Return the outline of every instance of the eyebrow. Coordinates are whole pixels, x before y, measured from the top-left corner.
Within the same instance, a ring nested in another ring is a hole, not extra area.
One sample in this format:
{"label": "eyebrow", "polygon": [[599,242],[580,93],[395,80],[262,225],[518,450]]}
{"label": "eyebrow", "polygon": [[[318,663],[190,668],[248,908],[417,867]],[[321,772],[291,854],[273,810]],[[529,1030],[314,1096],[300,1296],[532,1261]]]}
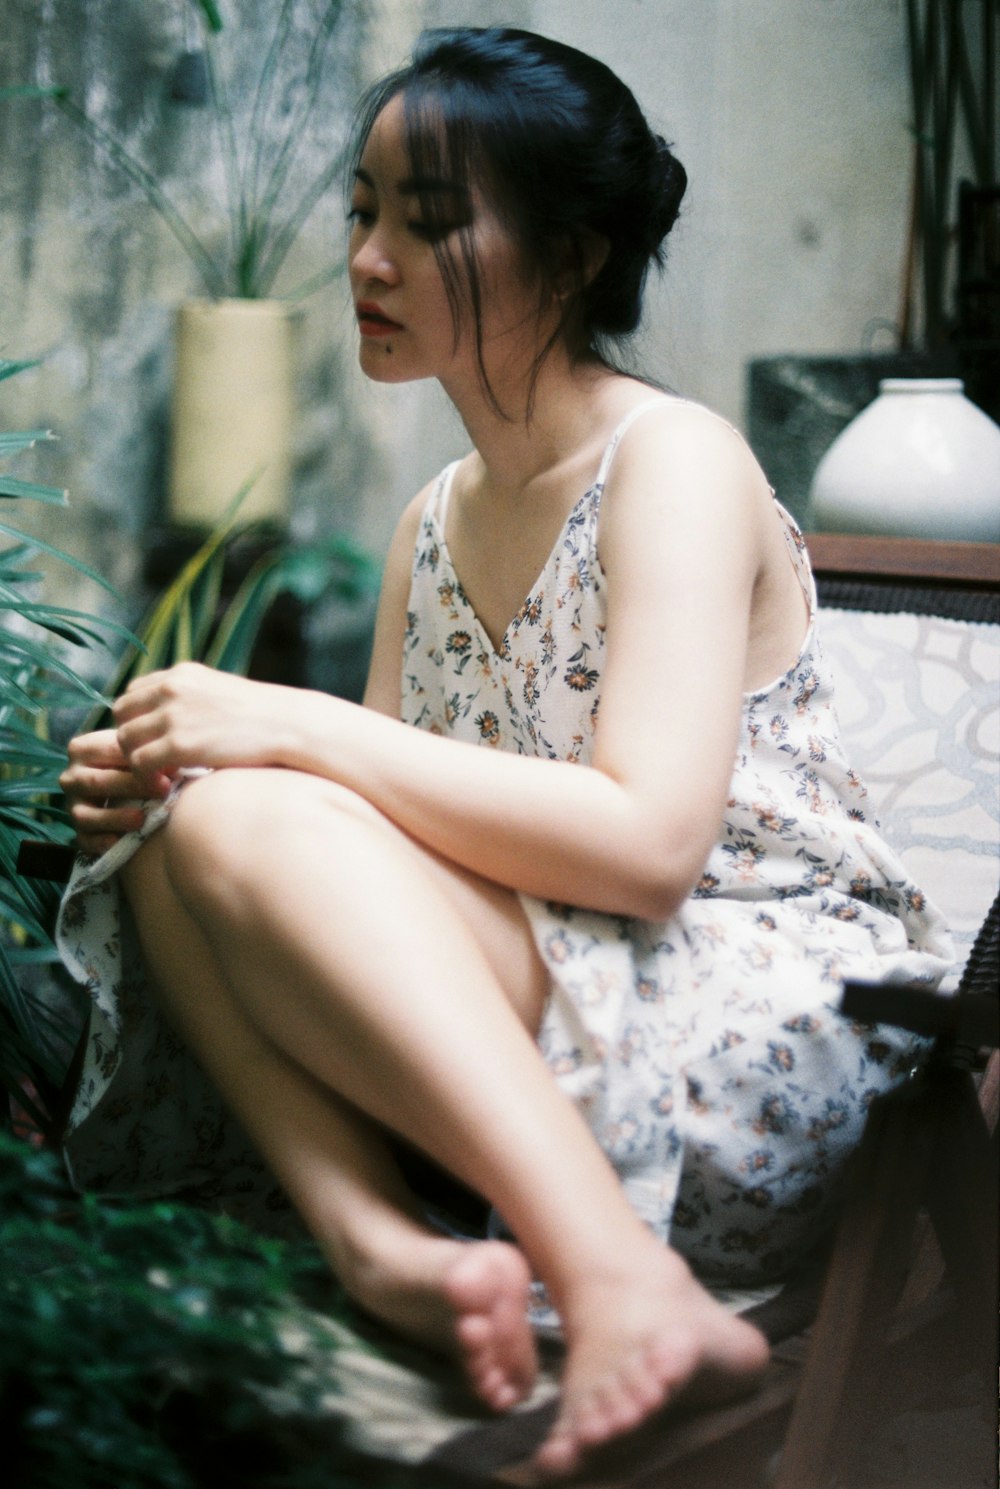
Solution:
{"label": "eyebrow", "polygon": [[[398,183],[398,189],[401,194],[407,196],[417,196],[425,194],[448,193],[459,198],[465,203],[469,202],[470,194],[467,188],[456,182],[443,178],[427,176],[423,177],[407,177]],[[376,190],[374,179],[367,171],[360,167],[355,170],[355,178],[370,189]]]}

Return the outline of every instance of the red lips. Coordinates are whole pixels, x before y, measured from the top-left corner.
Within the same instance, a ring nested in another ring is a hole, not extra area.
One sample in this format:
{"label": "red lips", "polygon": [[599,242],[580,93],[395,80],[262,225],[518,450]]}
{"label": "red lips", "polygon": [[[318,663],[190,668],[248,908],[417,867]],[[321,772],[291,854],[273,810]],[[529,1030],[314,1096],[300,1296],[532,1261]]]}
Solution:
{"label": "red lips", "polygon": [[394,321],[385,315],[375,302],[359,302],[356,307],[356,313],[361,334],[367,336],[387,336],[403,329],[400,323]]}

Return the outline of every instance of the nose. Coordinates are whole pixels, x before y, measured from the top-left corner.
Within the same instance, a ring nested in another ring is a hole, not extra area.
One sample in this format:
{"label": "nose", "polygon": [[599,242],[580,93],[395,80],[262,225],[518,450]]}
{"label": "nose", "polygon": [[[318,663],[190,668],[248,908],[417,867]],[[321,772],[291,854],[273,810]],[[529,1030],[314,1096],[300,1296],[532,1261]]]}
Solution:
{"label": "nose", "polygon": [[399,270],[395,258],[391,252],[384,231],[377,225],[365,232],[358,232],[351,246],[350,264],[352,276],[360,282],[375,281],[392,284],[399,281]]}

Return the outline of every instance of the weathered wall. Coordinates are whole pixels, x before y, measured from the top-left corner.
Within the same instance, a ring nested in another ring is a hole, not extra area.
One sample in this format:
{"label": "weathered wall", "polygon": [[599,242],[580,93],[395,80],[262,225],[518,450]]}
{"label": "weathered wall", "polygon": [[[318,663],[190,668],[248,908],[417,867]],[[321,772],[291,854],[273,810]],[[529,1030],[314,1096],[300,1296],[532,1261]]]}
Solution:
{"label": "weathered wall", "polygon": [[[130,596],[136,591],[144,536],[163,510],[174,309],[184,295],[205,292],[195,267],[136,186],[86,134],[49,103],[18,100],[0,102],[0,346],[5,357],[40,357],[42,366],[0,387],[2,427],[52,426],[60,438],[34,461],[39,475],[71,490],[69,514],[22,508],[25,521],[101,569]],[[154,176],[214,255],[224,256],[231,216],[225,156],[211,108],[186,106],[169,95],[178,55],[200,40],[189,0],[0,0],[1,83],[59,83]],[[370,442],[342,392],[350,324],[343,278],[306,299],[298,325],[300,421],[297,457],[296,527],[306,533],[355,524],[370,463]],[[348,0],[328,53],[323,92],[302,139],[277,208],[281,212],[344,145],[354,102],[369,75],[366,5]],[[249,119],[276,8],[269,0],[222,5],[228,23],[214,46],[232,109],[238,159],[246,167]],[[306,225],[275,286],[283,294],[343,257],[344,227],[341,194],[335,187]],[[280,116],[296,102],[283,85],[305,56],[311,3],[298,5],[299,35],[293,34],[266,130],[265,167],[276,159],[284,139]]]}
{"label": "weathered wall", "polygon": [[[856,350],[879,323],[896,317],[908,181],[906,68],[901,0],[378,0],[347,0],[348,21],[307,158],[313,165],[340,140],[349,106],[365,80],[401,60],[421,25],[506,22],[537,28],[600,54],[625,77],[689,169],[691,188],[664,278],[653,290],[642,361],[654,375],[740,421],[745,360],[775,352]],[[142,538],[162,499],[172,306],[197,283],[191,266],[136,193],[64,119],[37,104],[0,104],[0,346],[5,356],[45,356],[41,370],[0,386],[0,428],[51,423],[62,439],[39,468],[71,488],[73,511],[57,515],[61,539],[132,591],[140,564]],[[224,182],[201,112],[166,99],[168,71],[183,45],[187,0],[0,0],[0,81],[60,81],[107,121],[209,227],[217,221]],[[380,551],[407,496],[465,443],[463,432],[437,389],[364,387],[354,364],[353,329],[342,282],[306,301],[302,322],[301,405],[295,526],[303,534],[346,525]],[[236,96],[245,98],[275,6],[271,0],[222,1],[229,25],[220,42],[234,57]],[[335,191],[304,234],[286,286],[320,267],[343,240],[339,196]]]}

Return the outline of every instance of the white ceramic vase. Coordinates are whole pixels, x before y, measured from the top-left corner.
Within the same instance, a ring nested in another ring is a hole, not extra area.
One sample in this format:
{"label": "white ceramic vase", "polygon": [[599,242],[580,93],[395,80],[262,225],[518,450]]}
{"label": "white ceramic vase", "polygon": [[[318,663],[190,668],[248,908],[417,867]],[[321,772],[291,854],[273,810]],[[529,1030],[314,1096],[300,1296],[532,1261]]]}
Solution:
{"label": "white ceramic vase", "polygon": [[1000,427],[964,395],[964,385],[959,379],[888,379],[881,381],[879,395],[842,432],[823,456],[813,479],[809,505],[811,525],[818,531],[851,532],[966,541],[1000,541]]}
{"label": "white ceramic vase", "polygon": [[283,303],[265,300],[190,300],[179,307],[176,324],[170,455],[169,514],[172,521],[206,527],[216,524],[243,485],[253,478],[253,485],[240,509],[239,523],[266,520],[284,524],[288,518],[294,405],[292,315]]}

